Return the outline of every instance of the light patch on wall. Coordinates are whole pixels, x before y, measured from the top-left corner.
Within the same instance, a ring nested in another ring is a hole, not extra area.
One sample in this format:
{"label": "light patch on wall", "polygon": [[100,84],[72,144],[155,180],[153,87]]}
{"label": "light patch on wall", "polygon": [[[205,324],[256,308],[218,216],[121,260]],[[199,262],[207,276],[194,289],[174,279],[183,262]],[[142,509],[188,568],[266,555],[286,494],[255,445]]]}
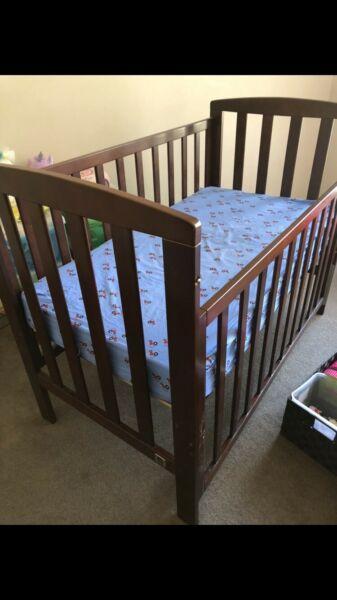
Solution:
{"label": "light patch on wall", "polygon": [[182,192],[181,175],[182,171],[181,166],[182,155],[181,150],[181,140],[175,140],[173,144],[174,146],[174,183],[175,197],[175,201],[181,200],[182,196]]}
{"label": "light patch on wall", "polygon": [[161,200],[161,204],[168,206],[168,167],[167,148],[167,144],[163,144],[158,147],[159,160],[160,170],[159,175],[160,173],[160,180]]}
{"label": "light patch on wall", "polygon": [[126,182],[126,187],[127,191],[131,194],[137,195],[137,184],[136,175],[135,160],[133,154],[128,156],[124,157],[124,163]]}
{"label": "light patch on wall", "polygon": [[292,197],[303,198],[303,199],[307,197],[309,183],[308,174],[310,174],[313,162],[314,155],[319,127],[320,119],[303,118],[302,125],[296,164],[292,192]]}
{"label": "light patch on wall", "polygon": [[234,160],[235,139],[236,127],[236,113],[224,112],[222,115],[222,160],[221,183],[222,187],[231,189],[233,184]]}
{"label": "light patch on wall", "polygon": [[187,138],[187,166],[188,164],[187,173],[187,195],[190,195],[194,193],[194,135],[189,135]]}
{"label": "light patch on wall", "polygon": [[116,165],[115,161],[111,161],[113,162],[105,163],[104,168],[104,170],[108,175],[110,179],[110,187],[116,189],[118,189],[118,183],[117,176]]}
{"label": "light patch on wall", "polygon": [[144,182],[145,192],[145,197],[150,200],[154,200],[154,188],[153,184],[152,161],[152,153],[150,149],[143,151],[142,155],[143,157]]}
{"label": "light patch on wall", "polygon": [[206,132],[202,131],[200,135],[200,167],[199,184],[200,188],[205,187],[205,154],[206,136]]}
{"label": "light patch on wall", "polygon": [[[328,154],[323,174],[321,189],[321,193],[322,193],[334,184],[337,180],[337,129],[336,122],[334,121],[332,129],[330,141],[330,145],[328,150]],[[336,101],[337,97],[333,100]]]}
{"label": "light patch on wall", "polygon": [[273,120],[273,125],[269,161],[269,165],[267,178],[266,193],[270,195],[279,196],[281,189],[285,156],[290,123],[290,118],[283,116],[275,116]]}
{"label": "light patch on wall", "polygon": [[259,155],[262,120],[262,115],[248,114],[247,118],[246,139],[244,160],[243,183],[242,189],[246,192],[255,193]]}

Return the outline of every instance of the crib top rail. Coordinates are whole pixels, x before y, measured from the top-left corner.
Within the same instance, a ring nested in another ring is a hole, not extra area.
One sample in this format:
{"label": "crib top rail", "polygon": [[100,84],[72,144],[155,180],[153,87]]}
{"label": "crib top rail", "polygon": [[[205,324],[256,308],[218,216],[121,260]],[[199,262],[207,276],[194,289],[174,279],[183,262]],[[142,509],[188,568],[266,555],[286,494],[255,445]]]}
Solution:
{"label": "crib top rail", "polygon": [[49,206],[53,210],[62,211],[83,217],[95,219],[123,228],[159,236],[168,241],[181,243],[193,247],[200,243],[201,231],[201,225],[198,220],[184,213],[170,210],[169,208],[122,191],[87,182],[58,173],[47,172],[43,170],[35,171],[9,165],[0,165],[0,194],[12,195],[24,205],[26,201],[36,204]]}
{"label": "crib top rail", "polygon": [[269,115],[272,116],[285,116],[322,119],[323,118],[337,118],[337,103],[327,101],[303,99],[299,98],[275,97],[252,97],[250,98],[219,99],[211,101],[211,112],[212,116],[222,111]]}
{"label": "crib top rail", "polygon": [[206,323],[208,325],[223,312],[234,299],[247,288],[251,282],[261,274],[291,243],[301,232],[308,228],[311,222],[319,217],[332,203],[337,195],[337,181],[326,191],[314,205],[310,207],[293,223],[283,232],[229,282],[222,288],[215,293],[201,308],[201,314],[206,313]]}

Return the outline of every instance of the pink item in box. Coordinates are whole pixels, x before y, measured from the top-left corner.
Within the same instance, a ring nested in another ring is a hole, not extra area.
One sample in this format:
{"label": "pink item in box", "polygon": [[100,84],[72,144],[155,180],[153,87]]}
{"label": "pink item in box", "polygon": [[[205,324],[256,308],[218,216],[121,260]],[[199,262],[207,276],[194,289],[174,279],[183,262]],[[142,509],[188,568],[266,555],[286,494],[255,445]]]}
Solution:
{"label": "pink item in box", "polygon": [[329,375],[335,378],[337,378],[337,361],[336,361],[330,365],[324,372],[327,375]]}
{"label": "pink item in box", "polygon": [[[93,167],[87,169],[80,172],[81,178],[82,179],[91,182],[96,183],[96,179],[95,170]],[[107,173],[104,170],[104,175],[105,183],[109,188],[110,183],[110,179]]]}

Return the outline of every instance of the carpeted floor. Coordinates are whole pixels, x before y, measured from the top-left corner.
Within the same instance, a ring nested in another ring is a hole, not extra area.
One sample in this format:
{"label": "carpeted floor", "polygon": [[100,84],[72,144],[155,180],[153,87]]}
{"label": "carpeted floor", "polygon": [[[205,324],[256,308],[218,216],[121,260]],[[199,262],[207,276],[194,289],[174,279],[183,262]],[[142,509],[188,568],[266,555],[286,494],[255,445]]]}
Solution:
{"label": "carpeted floor", "polygon": [[[141,454],[61,401],[52,398],[59,420],[54,426],[41,419],[9,327],[0,329],[0,524],[181,524],[176,515],[174,477]],[[337,350],[337,279],[336,277],[324,317],[315,317],[291,353],[200,502],[200,523],[205,524],[337,524],[337,478],[308,457],[279,434],[287,396],[327,358]],[[167,426],[168,409],[155,402],[154,408],[158,421],[163,423],[163,432]],[[87,377],[92,390],[96,388],[93,371],[88,367]],[[127,406],[129,391],[120,386]]]}

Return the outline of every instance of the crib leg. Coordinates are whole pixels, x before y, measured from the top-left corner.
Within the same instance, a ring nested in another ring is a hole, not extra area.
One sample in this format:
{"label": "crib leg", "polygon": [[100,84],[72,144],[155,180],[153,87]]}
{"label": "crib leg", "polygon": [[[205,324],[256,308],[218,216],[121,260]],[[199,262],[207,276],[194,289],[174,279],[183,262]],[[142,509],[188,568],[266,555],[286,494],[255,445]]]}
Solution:
{"label": "crib leg", "polygon": [[192,525],[198,525],[199,521],[199,495],[197,492],[195,483],[192,479],[183,481],[176,475],[176,486],[177,508],[178,517],[187,524]]}
{"label": "crib leg", "polygon": [[55,423],[57,421],[55,413],[48,393],[39,383],[35,374],[30,373],[25,363],[27,373],[39,408],[42,418],[46,420],[51,423]]}
{"label": "crib leg", "polygon": [[49,395],[41,386],[37,387],[31,382],[31,383],[41,415],[44,419],[51,423],[55,423],[57,421],[56,416],[51,403]]}
{"label": "crib leg", "polygon": [[325,302],[324,305],[323,303],[317,312],[317,314],[321,316],[324,315],[325,310],[326,306]]}
{"label": "crib leg", "polygon": [[42,417],[51,423],[55,423],[57,419],[48,393],[40,384],[38,378],[37,356],[38,348],[36,343],[32,335],[31,345],[29,348],[21,338],[20,342],[15,334],[14,328],[12,328],[14,335],[16,339],[21,356],[32,388]]}
{"label": "crib leg", "polygon": [[16,330],[11,321],[12,331],[14,336],[31,385],[42,417],[51,423],[56,423],[56,417],[48,393],[40,384],[38,378],[38,373],[39,369],[38,364],[39,357],[38,352],[39,352],[37,344],[33,336],[30,336],[30,344],[28,345],[23,335],[18,335]]}
{"label": "crib leg", "polygon": [[191,384],[190,388],[186,387],[184,396],[179,404],[173,405],[173,426],[177,509],[177,514],[184,522],[190,525],[197,525],[199,521],[199,503],[203,490],[203,479],[205,428],[204,403],[204,380],[202,376],[198,387],[194,388]]}

